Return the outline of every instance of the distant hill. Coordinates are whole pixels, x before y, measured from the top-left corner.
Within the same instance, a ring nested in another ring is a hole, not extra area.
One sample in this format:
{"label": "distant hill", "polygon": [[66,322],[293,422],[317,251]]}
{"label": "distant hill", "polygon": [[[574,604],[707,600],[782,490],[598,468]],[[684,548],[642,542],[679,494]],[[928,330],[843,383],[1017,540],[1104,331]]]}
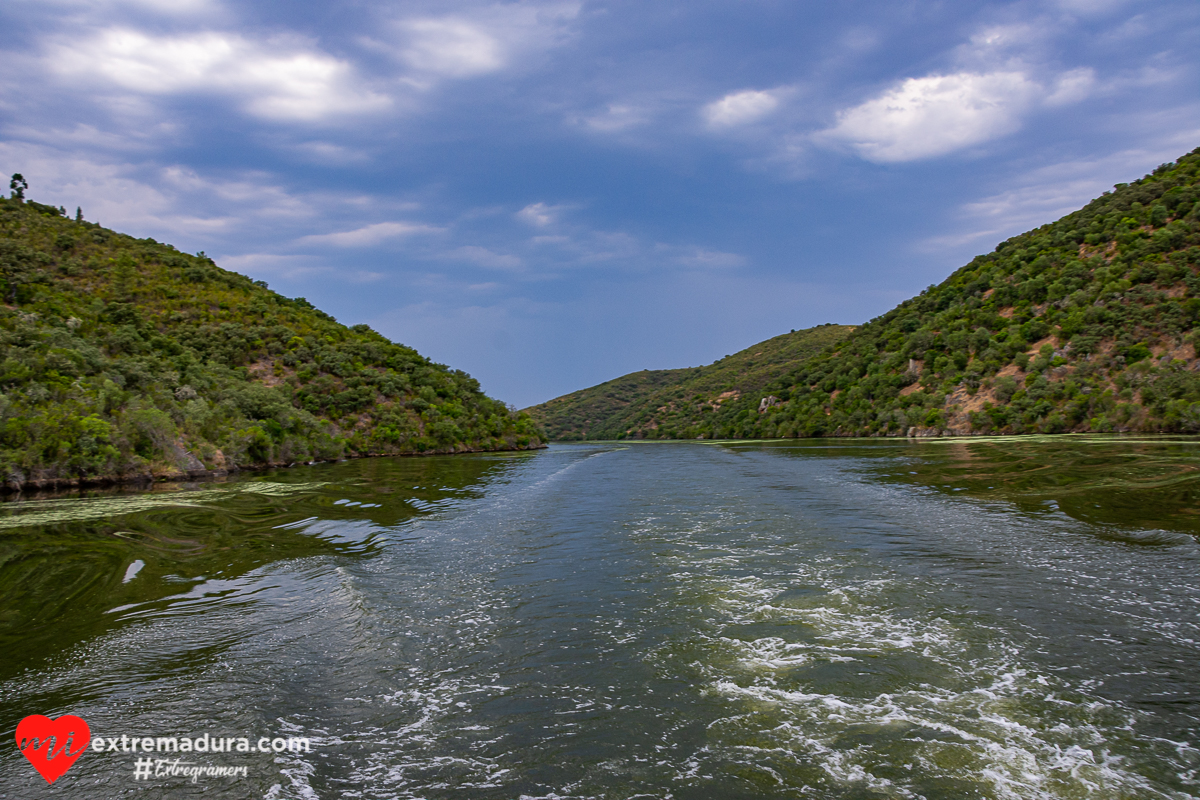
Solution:
{"label": "distant hill", "polygon": [[854,328],[831,324],[774,337],[704,367],[636,372],[526,409],[552,439],[687,438],[712,434],[727,416],[726,411],[744,398],[760,403],[761,388],[823,349],[843,340]]}
{"label": "distant hill", "polygon": [[66,215],[62,208],[0,197],[0,471],[8,488],[153,477],[357,456],[516,449],[540,446],[544,436],[528,416],[511,413],[503,403],[486,397],[472,377],[433,362],[362,325],[346,328],[302,298],[288,299],[239,274],[223,270],[203,254],[189,255],[150,239],[136,239]]}
{"label": "distant hill", "polygon": [[[624,435],[659,438],[762,438],[816,436],[874,436],[1093,431],[1200,432],[1200,187],[1200,148],[1130,184],[1120,184],[1074,213],[1008,240],[896,308],[854,330],[835,346],[783,369],[757,391],[728,396],[710,416],[686,415],[687,424],[671,425],[656,417],[634,426],[595,414],[557,414],[558,407],[580,407],[581,397],[604,386],[567,396],[530,410],[555,437]],[[612,404],[635,402],[610,388]],[[765,394],[779,399],[771,407],[760,407]]]}

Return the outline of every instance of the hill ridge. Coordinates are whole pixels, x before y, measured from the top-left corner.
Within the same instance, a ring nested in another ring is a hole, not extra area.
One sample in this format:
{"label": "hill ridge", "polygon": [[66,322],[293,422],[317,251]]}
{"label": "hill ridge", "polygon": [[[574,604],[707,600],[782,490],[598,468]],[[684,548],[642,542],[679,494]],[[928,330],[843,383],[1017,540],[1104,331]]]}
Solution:
{"label": "hill ridge", "polygon": [[854,327],[829,323],[814,328],[786,333],[755,344],[704,366],[661,370],[640,370],[526,409],[545,429],[552,438],[557,440],[659,436],[661,432],[689,429],[711,413],[719,412],[724,405],[745,395],[756,395],[781,369],[836,343]]}
{"label": "hill ridge", "polygon": [[[1200,362],[1197,357],[1200,310],[1200,152],[1199,148],[1133,182],[1119,184],[1076,211],[1003,242],[910,299],[852,331],[835,347],[791,363],[762,388],[777,401],[761,409],[762,399],[739,397],[706,419],[675,430],[635,429],[627,435],[657,438],[783,438],[807,436],[905,436],[1133,431],[1200,432]],[[545,422],[544,405],[530,410]]]}
{"label": "hill ridge", "polygon": [[434,362],[362,325],[344,326],[304,298],[287,299],[260,282],[219,267],[202,252],[192,256],[160,242],[116,233],[58,208],[17,197],[0,199],[0,471],[7,490],[215,474],[243,468],[363,456],[523,449],[543,446],[544,436],[531,419],[486,396],[470,375]]}

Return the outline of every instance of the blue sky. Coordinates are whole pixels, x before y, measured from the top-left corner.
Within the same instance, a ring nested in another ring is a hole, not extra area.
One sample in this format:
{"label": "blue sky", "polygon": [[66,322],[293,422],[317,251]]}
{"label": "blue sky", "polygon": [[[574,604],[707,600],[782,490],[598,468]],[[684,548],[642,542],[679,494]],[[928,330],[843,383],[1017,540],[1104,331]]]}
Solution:
{"label": "blue sky", "polygon": [[204,0],[8,0],[0,5],[0,171],[24,173],[33,199],[75,209],[109,227],[199,251],[290,296],[304,296],[349,325],[360,322],[479,378],[488,393],[521,407],[636,370],[699,365],[788,330],[828,322],[854,323],[875,317],[1009,236],[1067,213],[1108,188],[1200,146],[1200,5],[1193,0],[1054,0],[1010,3],[729,1],[725,2],[278,2]]}

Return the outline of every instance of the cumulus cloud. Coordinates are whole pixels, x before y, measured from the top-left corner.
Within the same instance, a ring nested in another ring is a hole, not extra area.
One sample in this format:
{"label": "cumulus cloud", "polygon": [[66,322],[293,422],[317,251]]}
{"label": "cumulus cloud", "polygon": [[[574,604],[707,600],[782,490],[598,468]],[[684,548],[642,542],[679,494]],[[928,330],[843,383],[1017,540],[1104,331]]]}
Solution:
{"label": "cumulus cloud", "polygon": [[439,232],[443,229],[423,224],[404,222],[382,222],[343,232],[305,236],[297,241],[302,244],[331,245],[341,247],[366,247],[376,245],[386,240],[415,234]]}
{"label": "cumulus cloud", "polygon": [[772,91],[747,90],[729,94],[705,106],[702,113],[709,125],[718,128],[732,127],[757,121],[767,116],[776,110],[779,104],[779,98]]}
{"label": "cumulus cloud", "polygon": [[824,132],[823,138],[845,141],[867,159],[880,162],[908,161],[940,155],[1010,134],[1020,127],[1022,116],[1044,90],[1023,73],[1015,72],[963,73],[907,79],[898,86],[858,106],[841,112],[836,126]]}
{"label": "cumulus cloud", "polygon": [[1054,50],[1063,33],[1061,25],[1049,20],[989,26],[981,29],[953,51],[956,71],[906,79],[858,105],[839,111],[834,126],[814,136],[815,141],[848,145],[866,159],[878,162],[901,162],[939,156],[1006,136],[1020,129],[1026,118],[1040,108],[1056,108],[1083,101],[1096,90],[1097,76],[1091,67],[1059,71],[1046,66],[1045,56]]}
{"label": "cumulus cloud", "polygon": [[55,42],[48,50],[48,67],[71,80],[105,84],[143,95],[194,94],[218,94],[236,97],[247,112],[266,119],[292,121],[317,121],[341,115],[378,111],[391,105],[391,98],[363,87],[350,64],[296,41],[260,43],[228,32],[204,32],[175,36],[156,36],[129,28],[110,28],[84,40]]}

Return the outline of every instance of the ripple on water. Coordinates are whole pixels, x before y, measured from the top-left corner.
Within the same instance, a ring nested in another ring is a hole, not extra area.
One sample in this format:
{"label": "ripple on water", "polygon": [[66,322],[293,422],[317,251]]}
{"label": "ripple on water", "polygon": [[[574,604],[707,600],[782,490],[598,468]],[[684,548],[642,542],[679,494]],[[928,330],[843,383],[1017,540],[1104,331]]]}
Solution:
{"label": "ripple on water", "polygon": [[[3,697],[79,711],[99,729],[163,729],[186,724],[310,736],[315,753],[273,759],[266,785],[241,786],[239,797],[294,798],[669,798],[680,800],[763,798],[1100,798],[1193,798],[1200,756],[1190,743],[1146,734],[1145,710],[1100,684],[1120,677],[1111,670],[1088,682],[1046,657],[1047,635],[996,604],[973,602],[968,590],[1002,581],[1001,601],[1039,600],[1039,614],[1055,614],[1059,597],[1161,643],[1170,657],[1195,650],[1195,590],[1185,565],[1159,586],[1165,562],[1183,561],[1188,542],[1111,540],[1064,526],[1076,519],[1052,510],[1017,514],[998,500],[862,480],[805,460],[800,471],[714,448],[588,447],[530,457],[527,468],[486,471],[470,458],[329,466],[325,482],[292,494],[196,493],[123,509],[119,524],[87,523],[103,506],[78,505],[87,526],[47,528],[36,540],[52,556],[65,540],[95,548],[92,569],[96,613],[110,623],[57,642],[53,667],[3,679]],[[127,793],[96,761],[75,768],[99,797]],[[1051,589],[1019,596],[1013,575],[1032,575]],[[46,571],[28,559],[5,574],[32,580]],[[439,469],[464,475],[451,491],[437,491]],[[1146,661],[1138,669],[1181,672],[1192,666]],[[0,774],[0,794],[17,785]],[[1129,645],[1113,632],[1111,648]]]}
{"label": "ripple on water", "polygon": [[1184,778],[1200,764],[1197,751],[1136,737],[1137,714],[1117,703],[1102,700],[1031,664],[1008,633],[979,614],[938,606],[936,586],[927,580],[891,575],[877,568],[866,578],[851,554],[808,558],[799,545],[786,571],[770,543],[754,554],[742,552],[742,568],[770,564],[771,573],[730,575],[710,542],[722,523],[710,519],[692,529],[669,532],[647,526],[643,534],[674,544],[669,558],[681,585],[681,601],[702,607],[711,623],[707,631],[668,643],[652,656],[664,672],[684,672],[727,704],[727,712],[708,726],[709,745],[680,768],[677,779],[696,782],[732,761],[742,763],[748,781],[764,787],[818,788],[829,796],[1037,798],[1183,798],[1191,796],[1148,780],[1137,769],[1139,758],[1173,761]]}

